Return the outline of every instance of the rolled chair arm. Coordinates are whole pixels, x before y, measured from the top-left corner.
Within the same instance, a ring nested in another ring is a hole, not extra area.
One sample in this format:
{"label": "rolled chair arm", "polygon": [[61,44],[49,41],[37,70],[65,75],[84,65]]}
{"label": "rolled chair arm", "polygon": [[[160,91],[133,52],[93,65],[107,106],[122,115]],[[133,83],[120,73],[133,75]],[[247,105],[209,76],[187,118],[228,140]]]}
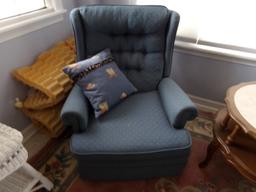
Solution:
{"label": "rolled chair arm", "polygon": [[73,130],[73,132],[81,132],[85,131],[88,124],[89,106],[88,100],[83,96],[82,92],[79,87],[75,85],[65,102],[61,112],[61,118],[65,127],[71,127]]}
{"label": "rolled chair arm", "polygon": [[192,120],[197,116],[197,110],[194,104],[184,92],[174,81],[169,78],[164,78],[160,83],[158,87],[158,89],[163,106],[170,123],[176,128],[184,128],[185,125],[187,121]]}

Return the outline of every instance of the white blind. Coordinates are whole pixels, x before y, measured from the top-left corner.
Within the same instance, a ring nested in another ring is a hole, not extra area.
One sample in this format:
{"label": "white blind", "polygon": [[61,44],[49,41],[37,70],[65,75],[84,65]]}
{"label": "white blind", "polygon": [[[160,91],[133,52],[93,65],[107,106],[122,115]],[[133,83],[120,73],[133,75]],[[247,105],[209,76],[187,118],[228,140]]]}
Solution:
{"label": "white blind", "polygon": [[41,9],[46,7],[45,0],[0,0],[0,20],[19,15],[37,10]]}
{"label": "white blind", "polygon": [[136,0],[137,4],[163,5],[169,8],[169,9],[177,11],[181,15],[177,36],[178,39],[188,40],[195,43],[225,48],[250,52],[256,52],[256,0],[183,0]]}

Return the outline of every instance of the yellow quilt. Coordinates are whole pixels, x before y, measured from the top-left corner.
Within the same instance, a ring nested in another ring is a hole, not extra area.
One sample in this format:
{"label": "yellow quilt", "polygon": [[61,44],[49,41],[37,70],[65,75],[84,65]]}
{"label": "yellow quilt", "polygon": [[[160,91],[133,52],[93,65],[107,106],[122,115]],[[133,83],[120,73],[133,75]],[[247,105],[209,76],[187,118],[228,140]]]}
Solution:
{"label": "yellow quilt", "polygon": [[31,88],[28,92],[26,99],[23,101],[17,101],[15,105],[21,109],[38,127],[42,128],[53,137],[57,137],[63,131],[63,127],[60,118],[60,111],[64,100],[72,87],[73,83],[67,75],[63,73],[62,68],[67,65],[74,63],[76,60],[76,54],[75,47],[74,38],[70,38],[65,41],[58,43],[48,50],[40,54],[32,65],[28,66],[21,67],[13,71],[13,75],[15,78]]}

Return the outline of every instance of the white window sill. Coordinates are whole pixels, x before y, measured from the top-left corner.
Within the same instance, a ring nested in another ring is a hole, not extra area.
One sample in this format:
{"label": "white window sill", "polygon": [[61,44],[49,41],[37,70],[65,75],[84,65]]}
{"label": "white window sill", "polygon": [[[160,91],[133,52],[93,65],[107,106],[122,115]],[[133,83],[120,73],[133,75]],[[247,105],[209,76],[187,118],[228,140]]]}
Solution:
{"label": "white window sill", "polygon": [[256,65],[256,55],[255,53],[251,53],[240,51],[215,47],[210,46],[206,45],[201,45],[193,43],[177,40],[175,42],[175,47],[174,51],[180,53],[190,54],[192,55],[204,57],[218,60],[225,61],[232,63],[236,63],[243,64],[255,67]]}
{"label": "white window sill", "polygon": [[40,29],[56,23],[62,21],[64,18],[64,13],[66,13],[66,10],[55,10],[51,8],[41,10],[20,16],[6,20],[0,21],[0,43],[16,38],[29,33]]}

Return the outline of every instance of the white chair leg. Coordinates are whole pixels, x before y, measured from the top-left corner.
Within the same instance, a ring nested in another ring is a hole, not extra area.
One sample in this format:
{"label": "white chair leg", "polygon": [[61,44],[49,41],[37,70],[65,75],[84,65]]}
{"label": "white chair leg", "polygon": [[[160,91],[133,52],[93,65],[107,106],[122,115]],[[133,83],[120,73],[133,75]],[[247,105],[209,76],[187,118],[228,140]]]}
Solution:
{"label": "white chair leg", "polygon": [[34,177],[38,180],[41,184],[37,186],[31,190],[32,192],[37,190],[43,187],[44,188],[48,190],[49,191],[53,188],[53,184],[49,179],[44,176],[38,171],[33,168],[30,164],[26,163],[25,163],[23,167],[24,168]]}

